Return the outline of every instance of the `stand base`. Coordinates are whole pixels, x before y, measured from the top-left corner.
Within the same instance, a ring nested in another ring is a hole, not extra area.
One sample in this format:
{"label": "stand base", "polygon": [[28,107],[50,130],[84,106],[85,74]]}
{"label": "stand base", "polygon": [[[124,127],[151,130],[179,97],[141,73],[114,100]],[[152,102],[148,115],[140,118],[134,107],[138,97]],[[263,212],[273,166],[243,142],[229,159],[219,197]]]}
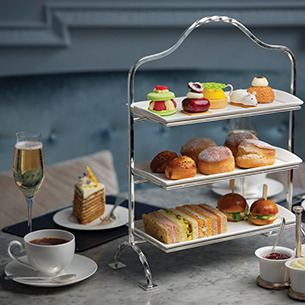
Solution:
{"label": "stand base", "polygon": [[146,258],[144,254],[138,246],[134,243],[130,243],[126,241],[124,242],[118,246],[114,259],[114,263],[111,263],[107,265],[114,270],[116,270],[121,269],[126,267],[126,265],[120,262],[120,259],[122,252],[126,246],[130,246],[138,255],[139,259],[142,264],[143,268],[144,266],[145,277],[147,281],[147,283],[139,286],[146,291],[151,291],[158,290],[158,286],[152,282],[152,275]]}
{"label": "stand base", "polygon": [[116,270],[126,268],[126,265],[120,262],[119,262],[117,266],[115,265],[117,264],[113,263],[108,264],[108,266],[114,270]]}
{"label": "stand base", "polygon": [[305,301],[305,294],[296,292],[294,291],[290,288],[289,288],[288,292],[288,296],[294,299],[298,300]]}
{"label": "stand base", "polygon": [[143,290],[148,291],[154,291],[159,290],[159,289],[158,285],[157,285],[153,283],[152,282],[152,286],[150,286],[146,284],[139,284],[139,285]]}
{"label": "stand base", "polygon": [[281,289],[286,289],[290,287],[290,280],[286,281],[288,282],[280,283],[274,283],[268,282],[260,278],[262,277],[258,276],[257,279],[257,284],[262,287],[268,289],[280,290]]}

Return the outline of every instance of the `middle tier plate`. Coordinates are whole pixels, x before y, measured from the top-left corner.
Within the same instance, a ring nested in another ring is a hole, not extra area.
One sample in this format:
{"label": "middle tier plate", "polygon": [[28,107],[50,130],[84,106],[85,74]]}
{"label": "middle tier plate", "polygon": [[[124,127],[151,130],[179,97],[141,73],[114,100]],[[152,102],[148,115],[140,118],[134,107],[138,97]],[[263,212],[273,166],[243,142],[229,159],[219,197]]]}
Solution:
{"label": "middle tier plate", "polygon": [[265,173],[270,173],[276,171],[289,169],[298,167],[299,164],[302,163],[302,159],[290,152],[281,148],[275,147],[276,151],[275,160],[274,164],[270,166],[266,166],[255,168],[247,169],[243,169],[236,167],[232,172],[210,175],[204,175],[198,172],[195,177],[186,179],[175,180],[171,180],[166,177],[164,173],[152,173],[150,169],[150,161],[143,162],[135,164],[134,170],[134,174],[140,177],[148,180],[156,185],[161,187],[165,189],[172,189],[184,187],[210,183],[214,182],[228,179],[232,179],[244,176]]}

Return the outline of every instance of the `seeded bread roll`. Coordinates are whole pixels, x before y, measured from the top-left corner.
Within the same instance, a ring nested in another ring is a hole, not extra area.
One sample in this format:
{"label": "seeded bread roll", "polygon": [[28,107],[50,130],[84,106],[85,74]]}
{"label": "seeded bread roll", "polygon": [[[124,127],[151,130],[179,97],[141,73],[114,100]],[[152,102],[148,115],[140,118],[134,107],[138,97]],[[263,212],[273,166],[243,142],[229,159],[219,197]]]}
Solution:
{"label": "seeded bread roll", "polygon": [[151,160],[150,167],[151,171],[157,173],[164,173],[165,171],[165,167],[167,163],[177,157],[179,156],[174,152],[170,152],[172,151],[165,150],[156,155],[152,161]]}
{"label": "seeded bread roll", "polygon": [[257,167],[273,165],[275,161],[275,148],[270,145],[269,144],[259,140],[250,139],[246,139],[240,143],[237,149],[236,162],[237,166],[244,168],[255,168]]}
{"label": "seeded bread roll", "polygon": [[212,147],[206,149],[199,154],[198,159],[198,166],[200,173],[207,175],[229,172],[233,171],[235,167],[235,162],[234,157],[231,151],[228,147],[222,146]]}
{"label": "seeded bread roll", "polygon": [[224,146],[228,147],[232,152],[234,157],[236,157],[237,152],[237,148],[238,146],[243,140],[248,139],[253,139],[258,140],[258,139],[255,135],[250,132],[246,132],[248,131],[244,132],[239,132],[230,134],[227,138],[224,143]]}
{"label": "seeded bread roll", "polygon": [[194,160],[187,156],[180,156],[167,163],[167,164],[165,168],[165,174],[167,178],[175,180],[183,179],[187,178],[191,178],[195,176],[197,172],[197,168],[196,164]]}
{"label": "seeded bread roll", "polygon": [[211,138],[203,137],[197,137],[188,141],[182,146],[180,151],[181,155],[184,155],[189,157],[193,159],[198,165],[198,155],[204,150],[210,147],[215,147],[218,145]]}

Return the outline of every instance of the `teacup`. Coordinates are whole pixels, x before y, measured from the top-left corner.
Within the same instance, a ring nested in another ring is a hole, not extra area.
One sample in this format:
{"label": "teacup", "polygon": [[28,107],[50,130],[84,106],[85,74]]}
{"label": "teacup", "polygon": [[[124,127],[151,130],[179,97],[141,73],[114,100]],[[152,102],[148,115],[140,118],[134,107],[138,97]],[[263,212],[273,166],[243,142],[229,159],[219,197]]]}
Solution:
{"label": "teacup", "polygon": [[272,249],[272,246],[267,246],[257,249],[254,254],[258,257],[259,261],[260,271],[260,275],[261,279],[267,282],[272,283],[286,283],[289,279],[289,272],[285,265],[286,262],[294,256],[294,250],[284,247],[279,246],[275,247],[275,252],[278,253],[287,254],[291,258],[277,260],[268,259],[264,257],[269,254]]}
{"label": "teacup", "polygon": [[257,191],[265,182],[266,176],[266,174],[257,174],[259,175],[255,175],[244,177],[245,178],[236,179],[236,188],[240,190],[242,189],[242,181],[243,183],[244,192],[245,192],[249,193]]}
{"label": "teacup", "polygon": [[[37,271],[39,275],[56,275],[65,269],[71,262],[73,258],[75,250],[75,238],[73,234],[67,231],[54,229],[47,229],[45,230],[40,230],[32,232],[26,235],[23,240],[24,244],[15,240],[10,242],[8,246],[8,253],[13,260],[17,263]],[[20,252],[25,252],[29,263],[23,261],[11,251],[13,246],[17,246],[20,248]]]}
{"label": "teacup", "polygon": [[290,265],[290,264],[299,260],[304,260],[305,262],[305,258],[303,257],[298,257],[300,258],[295,258],[288,260],[285,264],[289,271],[291,283],[291,288],[294,292],[298,293],[305,294],[305,269],[300,269]]}

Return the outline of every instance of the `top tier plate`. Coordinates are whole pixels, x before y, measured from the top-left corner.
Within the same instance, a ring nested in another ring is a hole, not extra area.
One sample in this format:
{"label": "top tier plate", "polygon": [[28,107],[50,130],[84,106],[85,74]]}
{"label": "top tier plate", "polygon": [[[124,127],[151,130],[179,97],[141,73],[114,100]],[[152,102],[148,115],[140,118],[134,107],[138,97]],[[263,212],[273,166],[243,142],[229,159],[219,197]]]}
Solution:
{"label": "top tier plate", "polygon": [[[205,113],[197,115],[188,115],[181,112],[182,108],[181,103],[185,97],[176,97],[175,100],[177,103],[177,112],[173,115],[163,117],[148,110],[149,101],[143,101],[134,103],[131,107],[131,111],[135,114],[146,117],[148,120],[168,127],[205,122],[229,119],[240,117],[260,115],[295,110],[299,110],[301,105],[303,104],[303,101],[293,95],[283,91],[275,89],[273,89],[275,96],[275,101],[268,104],[258,104],[257,107],[245,108],[238,106],[234,106],[229,103],[229,97],[228,100],[228,107],[221,109],[212,109],[209,113]],[[226,94],[228,96],[227,91]]]}

